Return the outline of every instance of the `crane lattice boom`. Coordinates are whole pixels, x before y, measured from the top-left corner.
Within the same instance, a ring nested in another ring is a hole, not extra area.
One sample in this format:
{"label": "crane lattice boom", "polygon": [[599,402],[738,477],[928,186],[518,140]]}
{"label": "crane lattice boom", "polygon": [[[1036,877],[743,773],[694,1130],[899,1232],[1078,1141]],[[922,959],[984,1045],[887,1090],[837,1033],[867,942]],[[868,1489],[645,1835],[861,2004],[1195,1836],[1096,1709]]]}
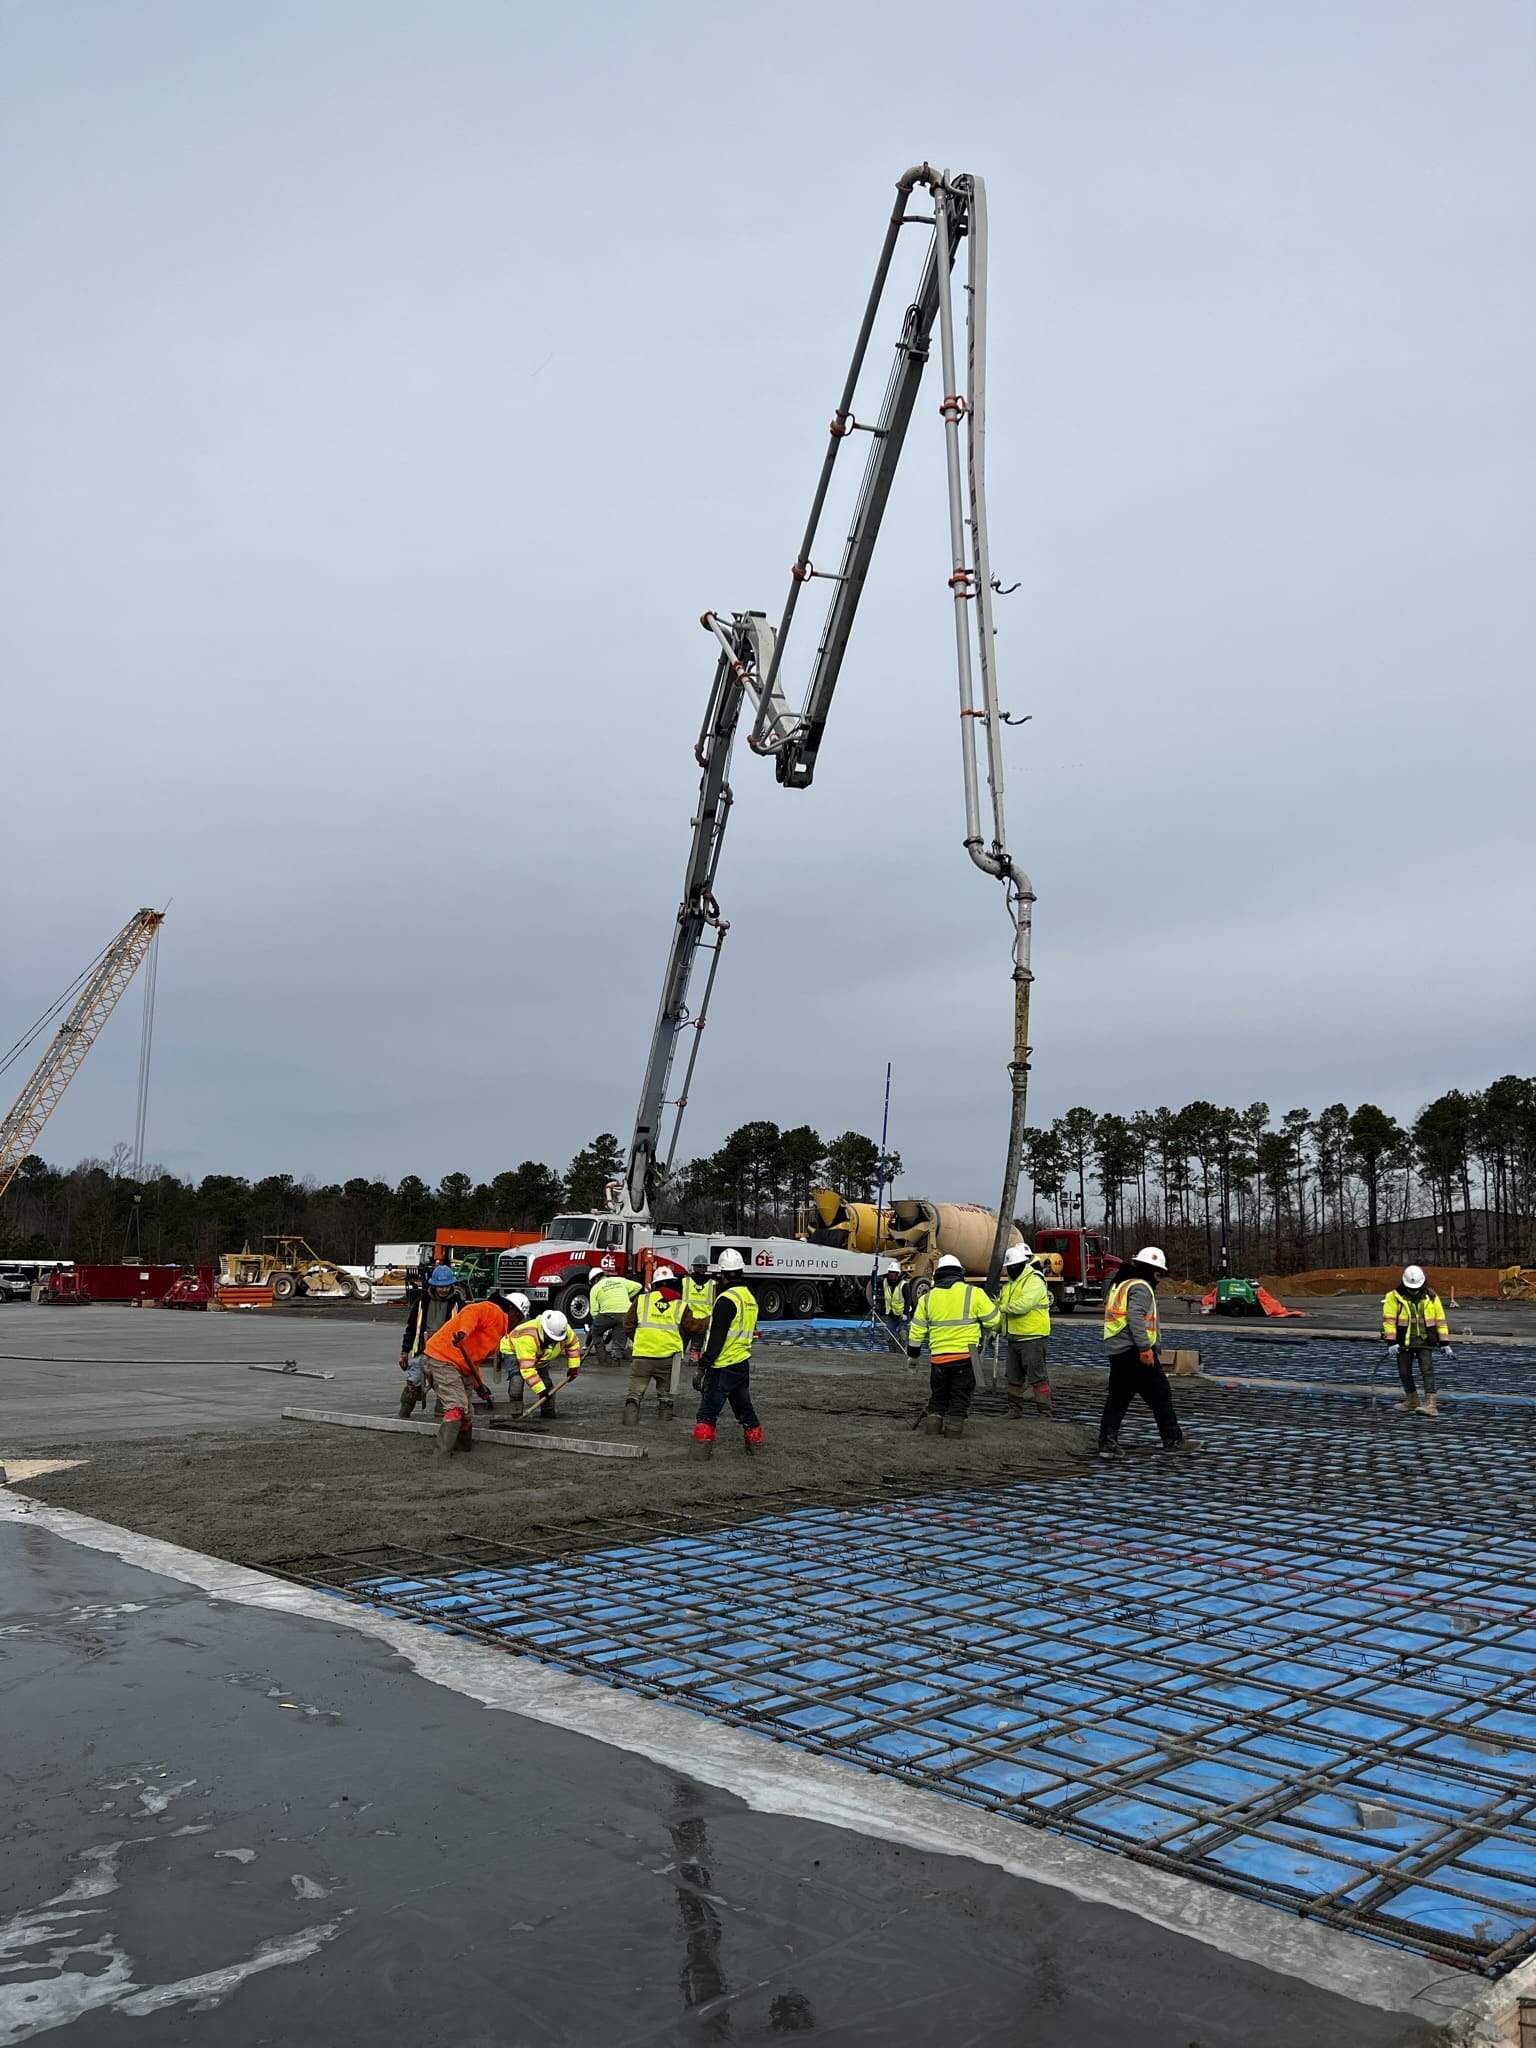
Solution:
{"label": "crane lattice boom", "polygon": [[151,909],[141,909],[127,922],[88,975],[87,982],[0,1126],[0,1198],[28,1154],[33,1150],[44,1125],[147,954],[165,914]]}

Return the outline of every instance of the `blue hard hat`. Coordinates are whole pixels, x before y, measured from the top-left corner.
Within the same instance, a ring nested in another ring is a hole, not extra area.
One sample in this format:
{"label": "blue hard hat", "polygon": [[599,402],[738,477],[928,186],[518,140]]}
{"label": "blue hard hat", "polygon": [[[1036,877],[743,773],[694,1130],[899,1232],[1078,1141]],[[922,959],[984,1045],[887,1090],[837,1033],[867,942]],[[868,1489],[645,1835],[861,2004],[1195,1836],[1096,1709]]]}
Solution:
{"label": "blue hard hat", "polygon": [[430,1276],[429,1285],[434,1286],[452,1286],[456,1284],[456,1276],[453,1269],[445,1263],[434,1268]]}

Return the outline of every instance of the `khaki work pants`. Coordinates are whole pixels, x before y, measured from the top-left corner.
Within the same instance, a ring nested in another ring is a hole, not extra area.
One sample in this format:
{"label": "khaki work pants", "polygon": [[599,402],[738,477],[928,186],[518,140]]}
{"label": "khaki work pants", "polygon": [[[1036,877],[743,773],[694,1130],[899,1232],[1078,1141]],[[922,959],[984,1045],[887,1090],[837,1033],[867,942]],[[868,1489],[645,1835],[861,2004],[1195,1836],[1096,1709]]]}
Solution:
{"label": "khaki work pants", "polygon": [[628,1383],[627,1398],[638,1403],[642,1400],[647,1386],[654,1383],[658,1401],[669,1401],[673,1398],[675,1378],[680,1367],[681,1352],[656,1357],[635,1356],[632,1360]]}
{"label": "khaki work pants", "polygon": [[442,1401],[445,1417],[455,1409],[461,1410],[465,1429],[471,1428],[473,1412],[473,1398],[470,1377],[456,1367],[425,1354],[424,1363],[428,1378],[434,1392]]}

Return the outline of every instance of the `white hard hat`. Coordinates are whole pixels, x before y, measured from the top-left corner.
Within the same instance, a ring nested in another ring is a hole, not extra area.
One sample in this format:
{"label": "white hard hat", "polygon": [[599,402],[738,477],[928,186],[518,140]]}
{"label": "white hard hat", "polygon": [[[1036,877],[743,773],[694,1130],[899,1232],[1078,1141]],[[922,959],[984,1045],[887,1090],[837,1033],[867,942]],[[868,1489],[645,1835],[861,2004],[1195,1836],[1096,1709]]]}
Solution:
{"label": "white hard hat", "polygon": [[901,1274],[902,1269],[898,1260],[889,1259],[884,1268],[884,1273],[888,1276]]}
{"label": "white hard hat", "polygon": [[1015,1266],[1027,1263],[1033,1255],[1030,1246],[1026,1241],[1009,1247],[1004,1256],[1004,1266]]}
{"label": "white hard hat", "polygon": [[1167,1259],[1162,1249],[1154,1246],[1144,1248],[1136,1254],[1135,1263],[1152,1267],[1166,1274],[1168,1270]]}
{"label": "white hard hat", "polygon": [[568,1335],[570,1326],[567,1318],[564,1313],[558,1310],[545,1310],[539,1317],[540,1329],[546,1337],[553,1341],[564,1339]]}
{"label": "white hard hat", "polygon": [[527,1296],[520,1292],[513,1292],[506,1297],[523,1317],[527,1319],[531,1314],[531,1302]]}
{"label": "white hard hat", "polygon": [[945,1254],[937,1262],[934,1270],[936,1274],[951,1269],[957,1272],[964,1272],[963,1262],[955,1254]]}
{"label": "white hard hat", "polygon": [[1426,1277],[1422,1268],[1416,1265],[1410,1265],[1404,1271],[1402,1277],[1402,1284],[1410,1289],[1423,1287],[1426,1283]]}
{"label": "white hard hat", "polygon": [[744,1264],[741,1254],[733,1248],[727,1247],[720,1252],[716,1262],[718,1270],[722,1272],[740,1272],[744,1270]]}

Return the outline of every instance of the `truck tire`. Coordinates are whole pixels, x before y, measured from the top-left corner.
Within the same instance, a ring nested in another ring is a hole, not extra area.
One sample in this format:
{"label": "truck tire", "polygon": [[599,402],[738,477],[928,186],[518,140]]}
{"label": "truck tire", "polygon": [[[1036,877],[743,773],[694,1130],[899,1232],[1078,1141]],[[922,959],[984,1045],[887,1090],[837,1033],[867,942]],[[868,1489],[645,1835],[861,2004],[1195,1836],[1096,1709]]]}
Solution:
{"label": "truck tire", "polygon": [[567,1286],[553,1305],[559,1308],[573,1325],[588,1323],[590,1308],[589,1288],[585,1282]]}
{"label": "truck tire", "polygon": [[822,1310],[821,1293],[815,1282],[803,1281],[790,1285],[788,1302],[788,1313],[792,1318],[801,1319],[816,1317]]}
{"label": "truck tire", "polygon": [[785,1312],[785,1291],[782,1285],[776,1281],[758,1282],[754,1288],[761,1319],[772,1321],[783,1319]]}
{"label": "truck tire", "polygon": [[272,1289],[274,1302],[292,1300],[298,1291],[298,1280],[292,1272],[273,1272],[268,1279]]}

